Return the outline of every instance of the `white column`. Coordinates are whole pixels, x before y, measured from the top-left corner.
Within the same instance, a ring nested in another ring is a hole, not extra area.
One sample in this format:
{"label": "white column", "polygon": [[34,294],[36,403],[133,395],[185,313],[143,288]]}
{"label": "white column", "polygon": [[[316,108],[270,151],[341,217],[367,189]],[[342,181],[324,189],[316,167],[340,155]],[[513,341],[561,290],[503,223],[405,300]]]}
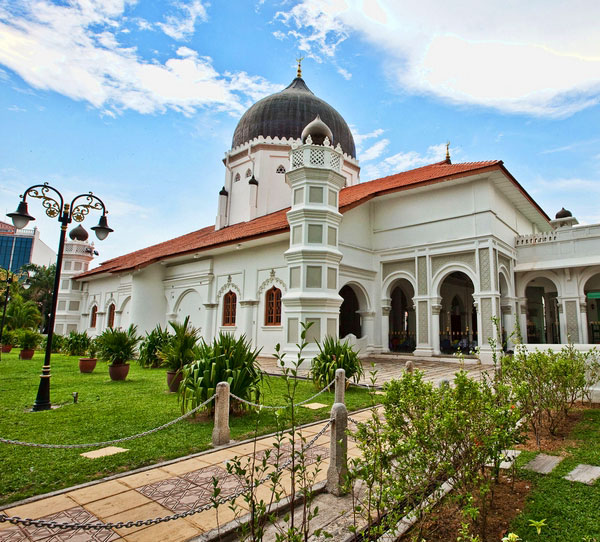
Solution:
{"label": "white column", "polygon": [[389,315],[391,310],[391,306],[389,303],[390,299],[382,300],[382,306],[381,329],[381,343],[383,352],[390,352],[389,343]]}
{"label": "white column", "polygon": [[442,307],[440,302],[442,298],[433,298],[431,306],[431,342],[433,349],[433,355],[441,355],[440,342],[440,315]]}
{"label": "white column", "polygon": [[218,303],[204,303],[205,310],[205,323],[204,328],[205,332],[203,336],[206,341],[212,340],[215,335],[216,323],[216,314],[218,307]]}
{"label": "white column", "polygon": [[374,322],[375,312],[363,311],[357,311],[361,318],[362,336],[367,338],[367,352],[374,352],[376,349],[377,351],[375,338],[374,333]]}
{"label": "white column", "polygon": [[589,329],[588,318],[587,305],[586,301],[579,300],[580,318],[579,320],[580,324],[580,333],[581,339],[583,344],[589,344]]}

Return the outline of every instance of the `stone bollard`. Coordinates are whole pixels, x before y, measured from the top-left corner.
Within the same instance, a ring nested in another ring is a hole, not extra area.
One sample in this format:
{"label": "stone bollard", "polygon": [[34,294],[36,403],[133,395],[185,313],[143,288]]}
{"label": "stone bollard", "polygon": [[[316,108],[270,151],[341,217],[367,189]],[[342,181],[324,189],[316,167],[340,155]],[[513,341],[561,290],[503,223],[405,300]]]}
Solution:
{"label": "stone bollard", "polygon": [[216,387],[214,422],[214,426],[212,436],[212,442],[213,446],[220,446],[230,442],[229,414],[230,404],[230,388],[228,382],[219,382]]}
{"label": "stone bollard", "polygon": [[334,403],[341,403],[345,404],[345,391],[346,385],[345,370],[341,368],[336,370],[335,377],[335,399]]}
{"label": "stone bollard", "polygon": [[329,467],[327,473],[327,482],[326,487],[328,492],[336,496],[340,496],[346,493],[343,487],[347,473],[347,431],[348,415],[346,407],[343,403],[335,403],[332,408],[331,414],[330,449]]}
{"label": "stone bollard", "polygon": [[405,364],[405,370],[410,373],[413,373],[414,369],[414,364],[412,360],[408,360]]}

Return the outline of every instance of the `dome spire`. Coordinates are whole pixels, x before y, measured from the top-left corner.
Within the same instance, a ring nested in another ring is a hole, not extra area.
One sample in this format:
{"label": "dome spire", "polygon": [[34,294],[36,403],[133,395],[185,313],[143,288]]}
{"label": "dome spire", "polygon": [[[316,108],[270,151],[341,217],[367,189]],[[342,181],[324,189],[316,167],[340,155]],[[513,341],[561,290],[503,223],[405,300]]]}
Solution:
{"label": "dome spire", "polygon": [[296,59],[296,60],[298,64],[297,71],[297,77],[300,78],[302,77],[302,70],[301,63],[304,58],[302,56]]}

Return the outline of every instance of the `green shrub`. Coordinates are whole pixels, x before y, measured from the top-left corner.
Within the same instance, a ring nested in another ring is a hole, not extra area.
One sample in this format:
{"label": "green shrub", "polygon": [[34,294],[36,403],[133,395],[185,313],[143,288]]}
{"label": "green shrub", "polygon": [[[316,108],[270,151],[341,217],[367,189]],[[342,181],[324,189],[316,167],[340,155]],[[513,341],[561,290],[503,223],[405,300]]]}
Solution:
{"label": "green shrub", "polygon": [[85,356],[91,344],[91,340],[85,331],[80,333],[76,331],[71,331],[64,339],[64,344],[63,349],[68,355],[75,356]]}
{"label": "green shrub", "polygon": [[[183,412],[191,410],[213,395],[219,382],[228,382],[230,386],[230,391],[243,399],[258,403],[260,398],[260,388],[261,372],[256,360],[260,350],[252,350],[250,343],[244,336],[237,339],[230,333],[220,333],[219,337],[210,344],[203,341],[195,348],[196,360],[182,368],[183,377],[179,390],[179,398],[181,402]],[[233,399],[231,404],[240,409],[244,406]]]}
{"label": "green shrub", "polygon": [[136,347],[141,338],[137,336],[137,330],[136,326],[132,324],[127,331],[113,328],[108,328],[96,339],[98,344],[98,351],[101,359],[115,365],[121,365],[134,358],[136,351]]}
{"label": "green shrub", "polygon": [[158,356],[159,351],[166,346],[171,337],[167,329],[163,329],[159,324],[151,332],[147,332],[145,337],[141,342],[139,349],[139,355],[138,362],[142,367],[151,368],[158,368],[161,364],[161,360]]}
{"label": "green shrub", "polygon": [[178,372],[186,365],[190,363],[196,359],[196,352],[195,348],[199,338],[199,330],[189,324],[190,317],[188,315],[182,324],[175,322],[169,322],[173,330],[173,335],[159,351],[158,355],[161,360],[161,366],[166,367],[169,371]]}
{"label": "green shrub", "polygon": [[560,423],[578,400],[583,400],[589,396],[590,387],[600,380],[600,367],[595,350],[585,353],[576,351],[572,345],[567,345],[560,352],[540,351],[528,352],[524,346],[518,347],[514,356],[505,356],[501,362],[503,379],[506,385],[513,389],[517,399],[533,431],[539,446],[541,433],[544,429],[554,435]]}
{"label": "green shrub", "polygon": [[[55,333],[53,333],[52,343],[52,347],[51,352],[56,353],[63,352],[65,336]],[[43,337],[42,345],[42,349],[45,350],[47,343],[47,335]]]}
{"label": "green shrub", "polygon": [[16,334],[13,330],[9,330],[5,325],[2,336],[2,344],[5,345],[9,345],[13,346],[17,343],[18,339]]}
{"label": "green shrub", "polygon": [[89,358],[96,358],[99,350],[99,345],[98,338],[96,337],[90,339],[90,343],[89,346],[87,350],[87,354]]}
{"label": "green shrub", "polygon": [[36,349],[41,344],[42,340],[42,335],[35,331],[28,329],[20,329],[16,331],[20,348],[23,349]]}
{"label": "green shrub", "polygon": [[345,370],[345,375],[348,380],[352,379],[357,383],[364,374],[364,371],[358,354],[349,343],[348,341],[342,342],[339,339],[331,337],[326,337],[322,344],[317,343],[320,352],[312,361],[310,372],[310,376],[317,387],[322,388],[326,386],[334,380],[336,370],[341,368]]}
{"label": "green shrub", "polygon": [[[368,535],[382,534],[377,529],[393,527],[400,518],[423,502],[426,497],[448,479],[453,478],[455,491],[479,511],[470,520],[477,523],[478,530],[485,530],[485,523],[494,493],[490,489],[498,472],[503,450],[510,448],[522,439],[518,424],[521,414],[517,406],[511,402],[510,392],[498,382],[476,381],[462,372],[458,372],[452,385],[436,387],[430,382],[424,382],[422,371],[405,372],[401,379],[386,384],[384,402],[385,419],[374,409],[372,419],[358,425],[355,436],[363,457],[352,461],[351,476],[355,482],[363,480],[365,493],[360,512],[368,523],[386,513],[382,525],[369,526]],[[416,509],[419,519],[431,511],[430,507]],[[490,460],[495,465],[494,469],[483,469]],[[417,531],[415,539],[423,539],[422,533]]]}

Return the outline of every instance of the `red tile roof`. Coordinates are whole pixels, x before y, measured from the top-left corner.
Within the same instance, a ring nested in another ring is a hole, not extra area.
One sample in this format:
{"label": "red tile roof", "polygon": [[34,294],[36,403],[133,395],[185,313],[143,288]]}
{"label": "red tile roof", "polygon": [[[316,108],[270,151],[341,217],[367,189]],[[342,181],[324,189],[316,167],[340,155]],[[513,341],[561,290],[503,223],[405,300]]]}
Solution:
{"label": "red tile roof", "polygon": [[[209,226],[174,239],[155,245],[103,262],[100,266],[76,277],[83,278],[102,273],[115,273],[138,269],[168,258],[259,238],[289,231],[286,214],[289,207],[244,223],[240,223],[215,231],[214,226]],[[501,170],[512,180],[530,202],[547,218],[545,214],[504,167],[502,161],[493,161],[452,164],[445,161],[344,188],[340,191],[339,200],[340,212],[345,212],[375,197],[402,190],[444,181],[493,170]]]}

